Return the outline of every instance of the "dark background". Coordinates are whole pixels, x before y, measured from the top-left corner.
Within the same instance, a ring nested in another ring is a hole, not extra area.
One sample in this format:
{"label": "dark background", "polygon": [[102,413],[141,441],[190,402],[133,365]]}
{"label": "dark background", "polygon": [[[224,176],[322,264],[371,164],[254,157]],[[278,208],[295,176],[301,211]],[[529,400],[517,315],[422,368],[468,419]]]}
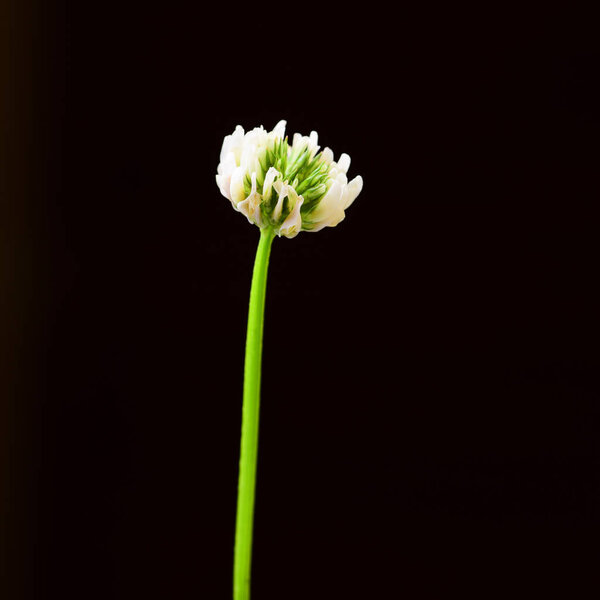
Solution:
{"label": "dark background", "polygon": [[[357,598],[537,597],[549,590],[580,599],[579,586],[598,593],[599,412],[598,219],[600,108],[600,56],[581,34],[573,44],[551,44],[536,26],[524,27],[522,39],[467,24],[464,14],[411,15],[293,6],[290,15],[275,8],[135,3],[15,3],[6,23],[7,47],[20,58],[7,61],[6,148],[5,291],[5,413],[3,433],[3,505],[7,599],[230,598],[245,325],[250,276],[259,231],[231,208],[214,181],[222,139],[239,123],[246,129],[287,119],[289,133],[319,131],[321,144],[351,155],[350,177],[362,174],[365,188],[339,227],[274,242],[267,298],[253,586],[253,599]],[[565,24],[549,38],[565,39]]]}

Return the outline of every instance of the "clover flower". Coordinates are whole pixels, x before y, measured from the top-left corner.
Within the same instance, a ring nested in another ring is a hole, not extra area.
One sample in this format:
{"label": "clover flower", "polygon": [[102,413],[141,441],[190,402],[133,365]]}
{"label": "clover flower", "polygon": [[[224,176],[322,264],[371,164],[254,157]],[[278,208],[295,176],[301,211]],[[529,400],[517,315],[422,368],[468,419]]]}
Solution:
{"label": "clover flower", "polygon": [[345,218],[345,211],[357,197],[363,186],[362,177],[358,176],[349,182],[346,174],[350,165],[350,157],[344,152],[336,163],[333,152],[327,147],[319,153],[318,136],[314,130],[308,137],[295,133],[291,145],[285,135],[286,121],[281,120],[270,133],[261,126],[246,133],[239,124],[233,133],[224,138],[216,180],[222,194],[231,201],[233,207],[261,229],[271,229],[279,236],[293,238],[301,231],[318,231],[327,226],[333,227]]}
{"label": "clover flower", "polygon": [[261,126],[245,133],[241,126],[237,126],[234,133],[224,138],[216,180],[222,194],[231,201],[232,206],[260,228],[260,235],[253,270],[248,311],[242,409],[242,421],[234,554],[233,585],[233,600],[249,600],[254,508],[255,501],[263,330],[268,266],[272,243],[275,235],[293,238],[301,231],[318,231],[326,227],[333,227],[345,218],[345,212],[362,190],[363,180],[359,175],[349,182],[346,174],[350,165],[350,157],[343,153],[336,163],[329,147],[319,152],[317,133],[313,131],[308,137],[295,133],[291,145],[285,135],[285,121],[280,121],[270,133]]}

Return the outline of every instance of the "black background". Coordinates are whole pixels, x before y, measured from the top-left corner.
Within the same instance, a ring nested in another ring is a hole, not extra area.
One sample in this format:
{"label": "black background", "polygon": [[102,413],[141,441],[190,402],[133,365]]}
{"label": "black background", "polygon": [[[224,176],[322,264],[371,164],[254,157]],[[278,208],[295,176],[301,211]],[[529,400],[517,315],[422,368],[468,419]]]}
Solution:
{"label": "black background", "polygon": [[[239,123],[246,129],[287,119],[289,133],[319,131],[321,144],[353,157],[349,175],[362,174],[365,188],[339,227],[274,242],[267,298],[253,586],[253,599],[361,598],[536,597],[550,589],[583,599],[576,586],[597,585],[599,350],[597,217],[600,120],[599,56],[581,35],[575,44],[554,45],[535,27],[525,27],[521,41],[482,26],[483,15],[432,15],[356,11],[339,6],[330,16],[322,7],[255,7],[105,3],[30,4],[14,12],[22,68],[13,70],[14,153],[6,238],[15,246],[6,280],[15,292],[7,305],[7,365],[6,473],[7,573],[15,598],[230,598],[230,590],[247,298],[258,230],[232,209],[213,181],[222,140]],[[564,39],[563,28],[549,39]]]}

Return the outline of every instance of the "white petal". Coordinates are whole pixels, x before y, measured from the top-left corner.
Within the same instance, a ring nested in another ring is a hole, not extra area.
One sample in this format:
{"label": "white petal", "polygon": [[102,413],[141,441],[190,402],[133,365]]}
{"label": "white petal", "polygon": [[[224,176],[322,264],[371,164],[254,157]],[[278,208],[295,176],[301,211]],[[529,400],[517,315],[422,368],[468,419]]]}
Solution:
{"label": "white petal", "polygon": [[363,186],[363,180],[361,176],[357,176],[344,188],[343,195],[343,200],[344,210],[348,208],[354,201],[361,191]]}
{"label": "white petal", "polygon": [[225,174],[229,173],[230,176],[236,167],[236,163],[235,156],[233,152],[228,152],[225,156],[223,160],[219,164],[218,169],[220,173]]}
{"label": "white petal", "polygon": [[276,181],[273,183],[273,187],[279,195],[278,201],[273,211],[272,217],[274,221],[278,221],[281,216],[283,205],[284,200],[288,195],[289,186],[281,181]]}
{"label": "white petal", "polygon": [[249,207],[249,203],[247,199],[245,199],[238,203],[236,209],[247,217],[248,221],[252,223],[252,221],[250,217]]}
{"label": "white petal", "polygon": [[257,153],[257,146],[253,143],[246,142],[243,147],[241,154],[240,162],[240,166],[243,167],[249,171],[252,169]]}
{"label": "white petal", "polygon": [[351,162],[350,156],[348,154],[344,153],[343,153],[337,162],[338,166],[339,169],[345,173],[347,173],[349,167]]}
{"label": "white petal", "polygon": [[289,194],[290,200],[294,202],[294,205],[292,210],[279,229],[277,234],[281,237],[282,235],[288,238],[293,238],[301,231],[302,221],[300,210],[304,200],[302,196],[298,196],[293,188],[289,187]]}
{"label": "white petal", "polygon": [[334,158],[334,154],[330,148],[326,147],[323,151],[322,153],[322,157],[324,161],[328,164],[332,163]]}
{"label": "white petal", "polygon": [[237,207],[239,211],[243,213],[248,219],[250,223],[255,223],[260,227],[262,223],[260,207],[262,203],[262,198],[257,192],[256,173],[252,173],[251,177],[252,179],[252,186],[251,191],[248,197],[240,202]]}
{"label": "white petal", "polygon": [[225,176],[217,173],[216,178],[217,184],[222,195],[231,201],[230,192],[230,182],[231,176]]}
{"label": "white petal", "polygon": [[244,138],[244,129],[239,125],[237,125],[235,130],[232,134],[225,137],[223,142],[220,159],[222,163],[229,152],[233,152],[234,155],[238,160],[241,153],[241,148]]}
{"label": "white petal", "polygon": [[273,130],[272,133],[275,137],[283,139],[285,136],[286,121],[284,120],[280,120],[276,125]]}
{"label": "white petal", "polygon": [[224,137],[224,138],[220,154],[220,162],[224,162],[223,161],[226,155],[230,152],[231,140],[232,135],[228,135]]}
{"label": "white petal", "polygon": [[218,176],[217,183],[222,194],[230,200],[232,200],[231,191],[231,178],[236,169],[236,159],[233,152],[229,151],[223,158],[223,159],[219,164],[217,170]]}
{"label": "white petal", "polygon": [[219,172],[216,176],[216,182],[223,196],[224,196],[229,199],[228,192],[223,186],[223,177]]}
{"label": "white petal", "polygon": [[310,154],[311,158],[315,156],[318,151],[320,147],[317,142],[318,142],[318,135],[316,131],[311,131],[311,133],[308,139],[308,145],[310,152]]}
{"label": "white petal", "polygon": [[263,199],[268,202],[271,198],[272,188],[275,178],[281,174],[274,167],[270,167],[265,175],[263,186]]}
{"label": "white petal", "polygon": [[344,212],[342,194],[342,186],[338,181],[334,181],[331,187],[320,202],[316,209],[310,215],[310,221],[314,224],[310,231],[318,231],[327,226],[335,226],[345,218]]}
{"label": "white petal", "polygon": [[333,170],[330,172],[330,176],[337,181],[343,186],[345,186],[348,182],[347,175],[343,171]]}
{"label": "white petal", "polygon": [[233,204],[236,206],[245,198],[244,185],[243,183],[246,172],[244,168],[238,166],[234,171],[231,177],[230,186],[230,193],[229,197]]}

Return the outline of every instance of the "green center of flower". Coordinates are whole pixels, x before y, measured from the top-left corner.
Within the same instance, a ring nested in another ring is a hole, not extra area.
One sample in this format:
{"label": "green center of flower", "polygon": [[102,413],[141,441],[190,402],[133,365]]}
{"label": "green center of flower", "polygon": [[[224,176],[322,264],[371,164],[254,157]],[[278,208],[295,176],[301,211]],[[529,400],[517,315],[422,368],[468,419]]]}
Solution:
{"label": "green center of flower", "polygon": [[[264,149],[258,155],[258,167],[256,171],[257,192],[262,195],[266,175],[270,168],[276,169],[277,173],[274,181],[280,181],[293,187],[297,194],[302,196],[304,200],[301,210],[302,215],[307,215],[316,207],[331,185],[330,174],[330,164],[323,157],[322,151],[317,153],[306,143],[289,146],[287,138],[283,139],[276,138],[272,146]],[[271,213],[277,201],[277,194],[270,194],[269,198],[263,205],[263,212]],[[244,189],[247,197],[252,191],[251,173],[247,173],[244,180]]]}

